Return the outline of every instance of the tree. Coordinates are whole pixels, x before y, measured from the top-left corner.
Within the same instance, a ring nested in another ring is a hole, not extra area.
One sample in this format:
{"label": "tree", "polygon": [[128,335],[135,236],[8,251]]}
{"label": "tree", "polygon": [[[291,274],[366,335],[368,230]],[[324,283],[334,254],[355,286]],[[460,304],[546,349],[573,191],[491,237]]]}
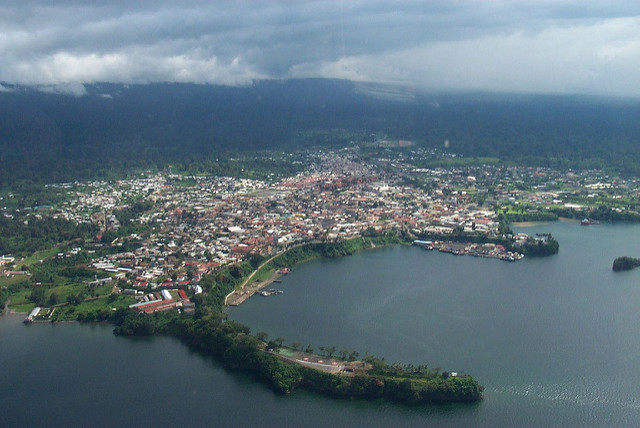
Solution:
{"label": "tree", "polygon": [[255,337],[261,341],[266,342],[268,337],[268,334],[265,332],[258,332]]}
{"label": "tree", "polygon": [[43,304],[45,300],[44,298],[45,294],[45,289],[41,286],[38,286],[34,287],[31,293],[30,292],[29,300],[39,306]]}
{"label": "tree", "polygon": [[57,304],[59,300],[59,294],[56,292],[52,292],[49,297],[48,302],[50,306],[53,306]]}

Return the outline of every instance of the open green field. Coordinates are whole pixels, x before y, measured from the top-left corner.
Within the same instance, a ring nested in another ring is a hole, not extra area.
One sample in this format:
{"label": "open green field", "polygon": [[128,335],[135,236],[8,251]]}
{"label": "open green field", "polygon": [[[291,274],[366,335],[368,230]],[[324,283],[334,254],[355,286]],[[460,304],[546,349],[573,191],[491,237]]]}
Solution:
{"label": "open green field", "polygon": [[252,279],[253,282],[262,281],[267,280],[275,271],[275,269],[269,267],[269,263],[263,267],[257,272],[256,273]]}
{"label": "open green field", "polygon": [[54,256],[58,253],[64,251],[64,247],[55,247],[40,251],[39,251],[27,257],[21,262],[16,262],[16,266],[26,265],[28,266],[41,260],[47,259]]}
{"label": "open green field", "polygon": [[19,312],[30,312],[36,305],[28,299],[31,293],[31,289],[27,289],[19,292],[11,296],[11,303],[9,306],[10,309]]}
{"label": "open green field", "polygon": [[23,275],[16,275],[18,276],[8,277],[0,277],[0,288],[8,287],[14,285],[20,284],[22,282],[28,283],[29,281],[28,277]]}
{"label": "open green field", "polygon": [[128,296],[114,296],[102,297],[82,302],[77,305],[66,305],[57,307],[53,319],[57,321],[79,320],[84,321],[97,321],[105,319],[115,309],[124,309],[136,302],[135,298]]}

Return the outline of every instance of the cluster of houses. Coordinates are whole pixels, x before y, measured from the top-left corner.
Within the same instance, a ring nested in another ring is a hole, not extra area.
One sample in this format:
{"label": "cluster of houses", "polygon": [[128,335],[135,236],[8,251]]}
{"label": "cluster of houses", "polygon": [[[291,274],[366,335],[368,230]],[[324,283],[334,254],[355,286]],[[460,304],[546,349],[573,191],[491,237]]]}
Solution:
{"label": "cluster of houses", "polygon": [[[154,293],[134,292],[138,298],[138,302],[128,307],[144,313],[162,312],[176,309],[180,312],[187,314],[193,314],[195,310],[195,304],[190,301],[183,289],[175,289],[171,290],[163,289],[158,293]],[[131,289],[127,290],[131,294]]]}
{"label": "cluster of houses", "polygon": [[[402,184],[371,166],[345,154],[319,154],[319,166],[278,183],[270,185],[262,181],[221,177],[190,177],[191,184],[185,185],[181,176],[167,176],[162,179],[137,180],[125,183],[128,189],[144,189],[156,207],[135,219],[135,223],[147,226],[152,231],[145,238],[134,235],[128,238],[139,245],[135,250],[113,254],[93,261],[92,267],[113,273],[136,289],[173,286],[184,287],[195,284],[205,275],[222,267],[244,260],[252,254],[271,255],[297,244],[307,242],[342,240],[358,236],[366,230],[404,229],[418,233],[428,232],[451,233],[457,228],[489,234],[497,233],[495,214],[470,203],[464,193],[444,197]],[[125,190],[114,195],[129,195]]]}

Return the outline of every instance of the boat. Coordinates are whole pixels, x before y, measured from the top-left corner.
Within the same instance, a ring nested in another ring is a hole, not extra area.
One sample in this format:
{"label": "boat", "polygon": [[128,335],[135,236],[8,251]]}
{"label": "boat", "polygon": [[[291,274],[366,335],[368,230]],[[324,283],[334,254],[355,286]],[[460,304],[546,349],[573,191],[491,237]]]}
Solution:
{"label": "boat", "polygon": [[269,289],[268,289],[260,292],[261,295],[265,297],[281,294],[283,294],[283,290]]}
{"label": "boat", "polygon": [[580,224],[584,226],[600,224],[600,222],[591,218],[586,218],[582,220]]}

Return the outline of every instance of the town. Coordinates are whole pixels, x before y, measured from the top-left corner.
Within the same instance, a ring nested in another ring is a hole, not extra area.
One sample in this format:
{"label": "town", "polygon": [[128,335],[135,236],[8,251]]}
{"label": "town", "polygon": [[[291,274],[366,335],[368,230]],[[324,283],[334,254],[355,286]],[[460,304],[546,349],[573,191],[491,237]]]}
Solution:
{"label": "town", "polygon": [[[465,159],[441,152],[410,148],[397,151],[380,142],[375,145],[375,156],[368,155],[365,160],[358,146],[334,151],[320,151],[306,154],[308,168],[294,176],[270,181],[242,178],[185,175],[169,172],[143,173],[137,178],[124,180],[63,183],[49,186],[65,195],[65,200],[56,206],[1,208],[5,218],[40,219],[47,216],[93,227],[98,231],[94,237],[55,254],[54,258],[65,259],[84,253],[91,259],[86,266],[96,272],[92,281],[85,281],[87,289],[108,288],[111,293],[134,297],[137,301],[129,306],[145,313],[170,310],[193,314],[194,305],[184,292],[192,296],[204,293],[200,281],[207,275],[258,256],[265,259],[302,244],[324,242],[340,242],[365,235],[372,236],[391,232],[404,235],[406,242],[445,252],[514,261],[524,258],[523,246],[531,242],[545,242],[546,236],[532,237],[510,231],[508,221],[553,220],[561,216],[590,216],[607,203],[606,215],[637,216],[637,206],[628,204],[639,195],[638,181],[607,176],[599,171],[560,172],[553,169],[466,163]],[[30,269],[20,269],[20,259],[6,253],[0,260],[3,276],[30,275]],[[435,158],[450,165],[426,167],[424,161]]]}

